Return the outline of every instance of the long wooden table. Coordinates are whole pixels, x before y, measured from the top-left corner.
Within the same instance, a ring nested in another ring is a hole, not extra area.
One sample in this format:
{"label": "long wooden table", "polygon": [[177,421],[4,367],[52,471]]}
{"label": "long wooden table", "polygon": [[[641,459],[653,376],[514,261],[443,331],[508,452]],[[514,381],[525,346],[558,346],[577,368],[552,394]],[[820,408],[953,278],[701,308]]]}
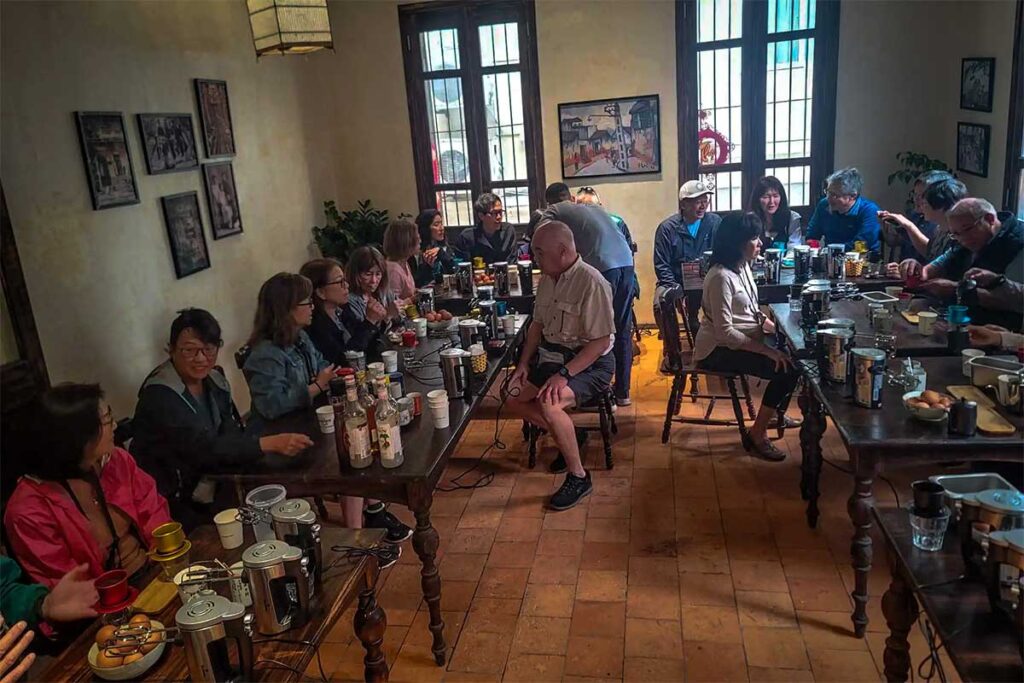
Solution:
{"label": "long wooden table", "polygon": [[980,579],[964,578],[964,563],[958,535],[952,527],[947,531],[942,548],[935,552],[921,551],[913,546],[912,533],[907,509],[875,509],[873,513],[886,542],[891,575],[891,584],[882,599],[882,607],[890,632],[884,652],[884,673],[887,681],[905,682],[915,661],[921,661],[928,653],[911,654],[907,635],[918,619],[919,606],[923,608],[938,638],[963,681],[994,682],[1018,682],[1024,680],[1019,637],[1013,624],[1006,615],[995,613],[990,605],[985,586]]}
{"label": "long wooden table", "polygon": [[[440,538],[430,519],[433,493],[452,453],[484,397],[500,375],[500,370],[515,361],[517,348],[524,332],[527,315],[517,317],[517,335],[507,343],[503,356],[489,359],[487,372],[471,400],[449,399],[450,427],[436,430],[429,414],[424,393],[441,387],[440,368],[436,366],[405,374],[405,392],[418,391],[424,394],[423,414],[402,430],[404,464],[394,469],[384,469],[378,461],[363,469],[352,468],[343,454],[340,458],[335,445],[334,434],[321,434],[313,411],[296,412],[271,422],[266,427],[264,434],[295,432],[308,434],[315,444],[296,458],[268,456],[244,473],[223,474],[214,478],[232,482],[241,497],[243,491],[268,483],[279,483],[286,487],[290,496],[322,496],[339,494],[371,498],[407,506],[415,515],[416,525],[412,539],[414,549],[421,561],[422,588],[430,615],[429,628],[433,636],[432,652],[438,665],[444,665],[446,650],[440,604],[441,582],[435,559]],[[418,357],[436,360],[438,351],[449,342],[428,337],[417,351]]]}
{"label": "long wooden table", "polygon": [[[464,315],[469,312],[470,303],[477,298],[477,287],[474,283],[473,295],[462,294],[455,290],[443,290],[435,284],[435,307],[447,310],[456,315]],[[510,273],[510,294],[506,296],[500,296],[495,292],[495,301],[505,301],[513,312],[523,314],[531,314],[533,309],[534,294],[523,294],[520,286],[518,274],[513,263]],[[535,293],[541,277],[539,272],[533,272],[533,290]]]}
{"label": "long wooden table", "polygon": [[[782,269],[780,273],[780,280],[777,284],[758,284],[758,296],[760,304],[783,303],[788,301],[790,289],[795,284],[795,274],[793,269]],[[832,280],[833,283],[840,282],[851,282],[857,285],[860,291],[883,291],[886,286],[903,286],[903,280],[882,277],[874,278],[866,278],[860,277],[841,280]],[[697,273],[684,271],[683,289],[688,299],[688,305],[693,304],[699,308],[703,287],[704,278]],[[819,275],[811,275],[813,279],[823,278]]]}
{"label": "long wooden table", "polygon": [[[386,625],[386,616],[376,600],[375,585],[378,572],[377,561],[368,555],[356,559],[340,558],[331,546],[373,547],[382,542],[385,531],[377,529],[351,530],[323,521],[321,534],[325,569],[322,585],[313,600],[311,617],[306,623],[278,636],[293,641],[307,641],[309,646],[267,640],[254,632],[254,662],[253,681],[298,681],[309,665],[319,647],[347,607],[358,598],[354,629],[365,649],[364,672],[366,681],[387,681],[388,671],[382,648]],[[43,681],[94,681],[95,677],[87,662],[87,655],[102,621],[98,620],[64,650],[40,676]],[[234,550],[224,550],[213,525],[203,525],[190,534],[193,561],[220,559],[229,565],[240,560],[247,543]],[[145,681],[181,681],[190,679],[184,646],[168,642],[159,662],[145,674]],[[177,596],[155,618],[167,627],[173,627],[181,601]],[[285,665],[296,671],[269,664],[270,659]]]}

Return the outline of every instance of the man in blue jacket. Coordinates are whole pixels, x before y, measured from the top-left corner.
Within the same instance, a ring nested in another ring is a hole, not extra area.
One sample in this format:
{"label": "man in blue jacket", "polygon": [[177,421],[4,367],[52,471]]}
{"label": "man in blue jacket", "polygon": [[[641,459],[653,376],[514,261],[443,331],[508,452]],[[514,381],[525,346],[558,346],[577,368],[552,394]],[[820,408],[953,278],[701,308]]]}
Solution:
{"label": "man in blue jacket", "polygon": [[826,179],[825,195],[819,202],[809,222],[807,239],[819,239],[823,245],[843,243],[847,251],[853,251],[855,241],[864,241],[869,252],[878,250],[880,230],[878,219],[878,205],[862,196],[863,179],[857,168],[845,168],[835,172]]}

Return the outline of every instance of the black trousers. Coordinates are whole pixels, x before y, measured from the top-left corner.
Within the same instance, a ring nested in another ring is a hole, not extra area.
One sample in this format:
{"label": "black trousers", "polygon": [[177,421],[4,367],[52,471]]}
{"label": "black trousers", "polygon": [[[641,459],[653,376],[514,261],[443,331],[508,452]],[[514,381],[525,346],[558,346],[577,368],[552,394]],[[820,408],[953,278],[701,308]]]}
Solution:
{"label": "black trousers", "polygon": [[764,355],[748,351],[729,349],[725,347],[716,347],[710,355],[697,363],[700,368],[721,372],[734,372],[738,374],[750,375],[769,380],[763,396],[762,405],[782,411],[787,408],[800,376],[799,371],[794,367],[776,370],[774,361]]}

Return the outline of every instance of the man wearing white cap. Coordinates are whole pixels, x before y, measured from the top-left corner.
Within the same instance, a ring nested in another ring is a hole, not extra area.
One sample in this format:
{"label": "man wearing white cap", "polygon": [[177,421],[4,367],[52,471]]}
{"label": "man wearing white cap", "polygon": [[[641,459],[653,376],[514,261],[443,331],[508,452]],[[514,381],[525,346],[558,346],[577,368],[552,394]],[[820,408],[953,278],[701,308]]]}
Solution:
{"label": "man wearing white cap", "polygon": [[[657,279],[657,287],[654,300],[654,316],[663,337],[663,350],[662,369],[672,371],[678,367],[680,350],[678,342],[679,330],[675,312],[676,301],[683,291],[682,262],[698,260],[704,251],[710,251],[721,219],[717,214],[708,211],[713,190],[701,180],[689,180],[679,188],[679,212],[665,219],[657,228],[654,241],[654,266]],[[690,329],[695,333],[697,328],[696,311],[690,311]]]}

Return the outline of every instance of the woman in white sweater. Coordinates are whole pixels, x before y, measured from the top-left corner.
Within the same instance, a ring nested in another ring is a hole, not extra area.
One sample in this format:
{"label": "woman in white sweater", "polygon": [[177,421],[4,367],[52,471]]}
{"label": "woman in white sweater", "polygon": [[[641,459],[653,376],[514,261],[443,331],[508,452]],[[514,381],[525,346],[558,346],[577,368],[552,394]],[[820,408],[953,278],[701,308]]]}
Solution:
{"label": "woman in white sweater", "polygon": [[756,419],[742,439],[744,449],[756,456],[771,461],[785,460],[785,454],[773,445],[766,434],[769,424],[777,415],[786,420],[788,425],[797,425],[797,421],[785,418],[784,414],[800,376],[788,355],[766,343],[767,336],[774,333],[774,324],[763,315],[758,307],[758,292],[749,264],[758,254],[763,226],[760,218],[752,212],[729,214],[723,219],[715,237],[710,269],[704,281],[702,305],[702,322],[695,340],[694,358],[700,368],[717,371],[730,371],[769,379]]}

